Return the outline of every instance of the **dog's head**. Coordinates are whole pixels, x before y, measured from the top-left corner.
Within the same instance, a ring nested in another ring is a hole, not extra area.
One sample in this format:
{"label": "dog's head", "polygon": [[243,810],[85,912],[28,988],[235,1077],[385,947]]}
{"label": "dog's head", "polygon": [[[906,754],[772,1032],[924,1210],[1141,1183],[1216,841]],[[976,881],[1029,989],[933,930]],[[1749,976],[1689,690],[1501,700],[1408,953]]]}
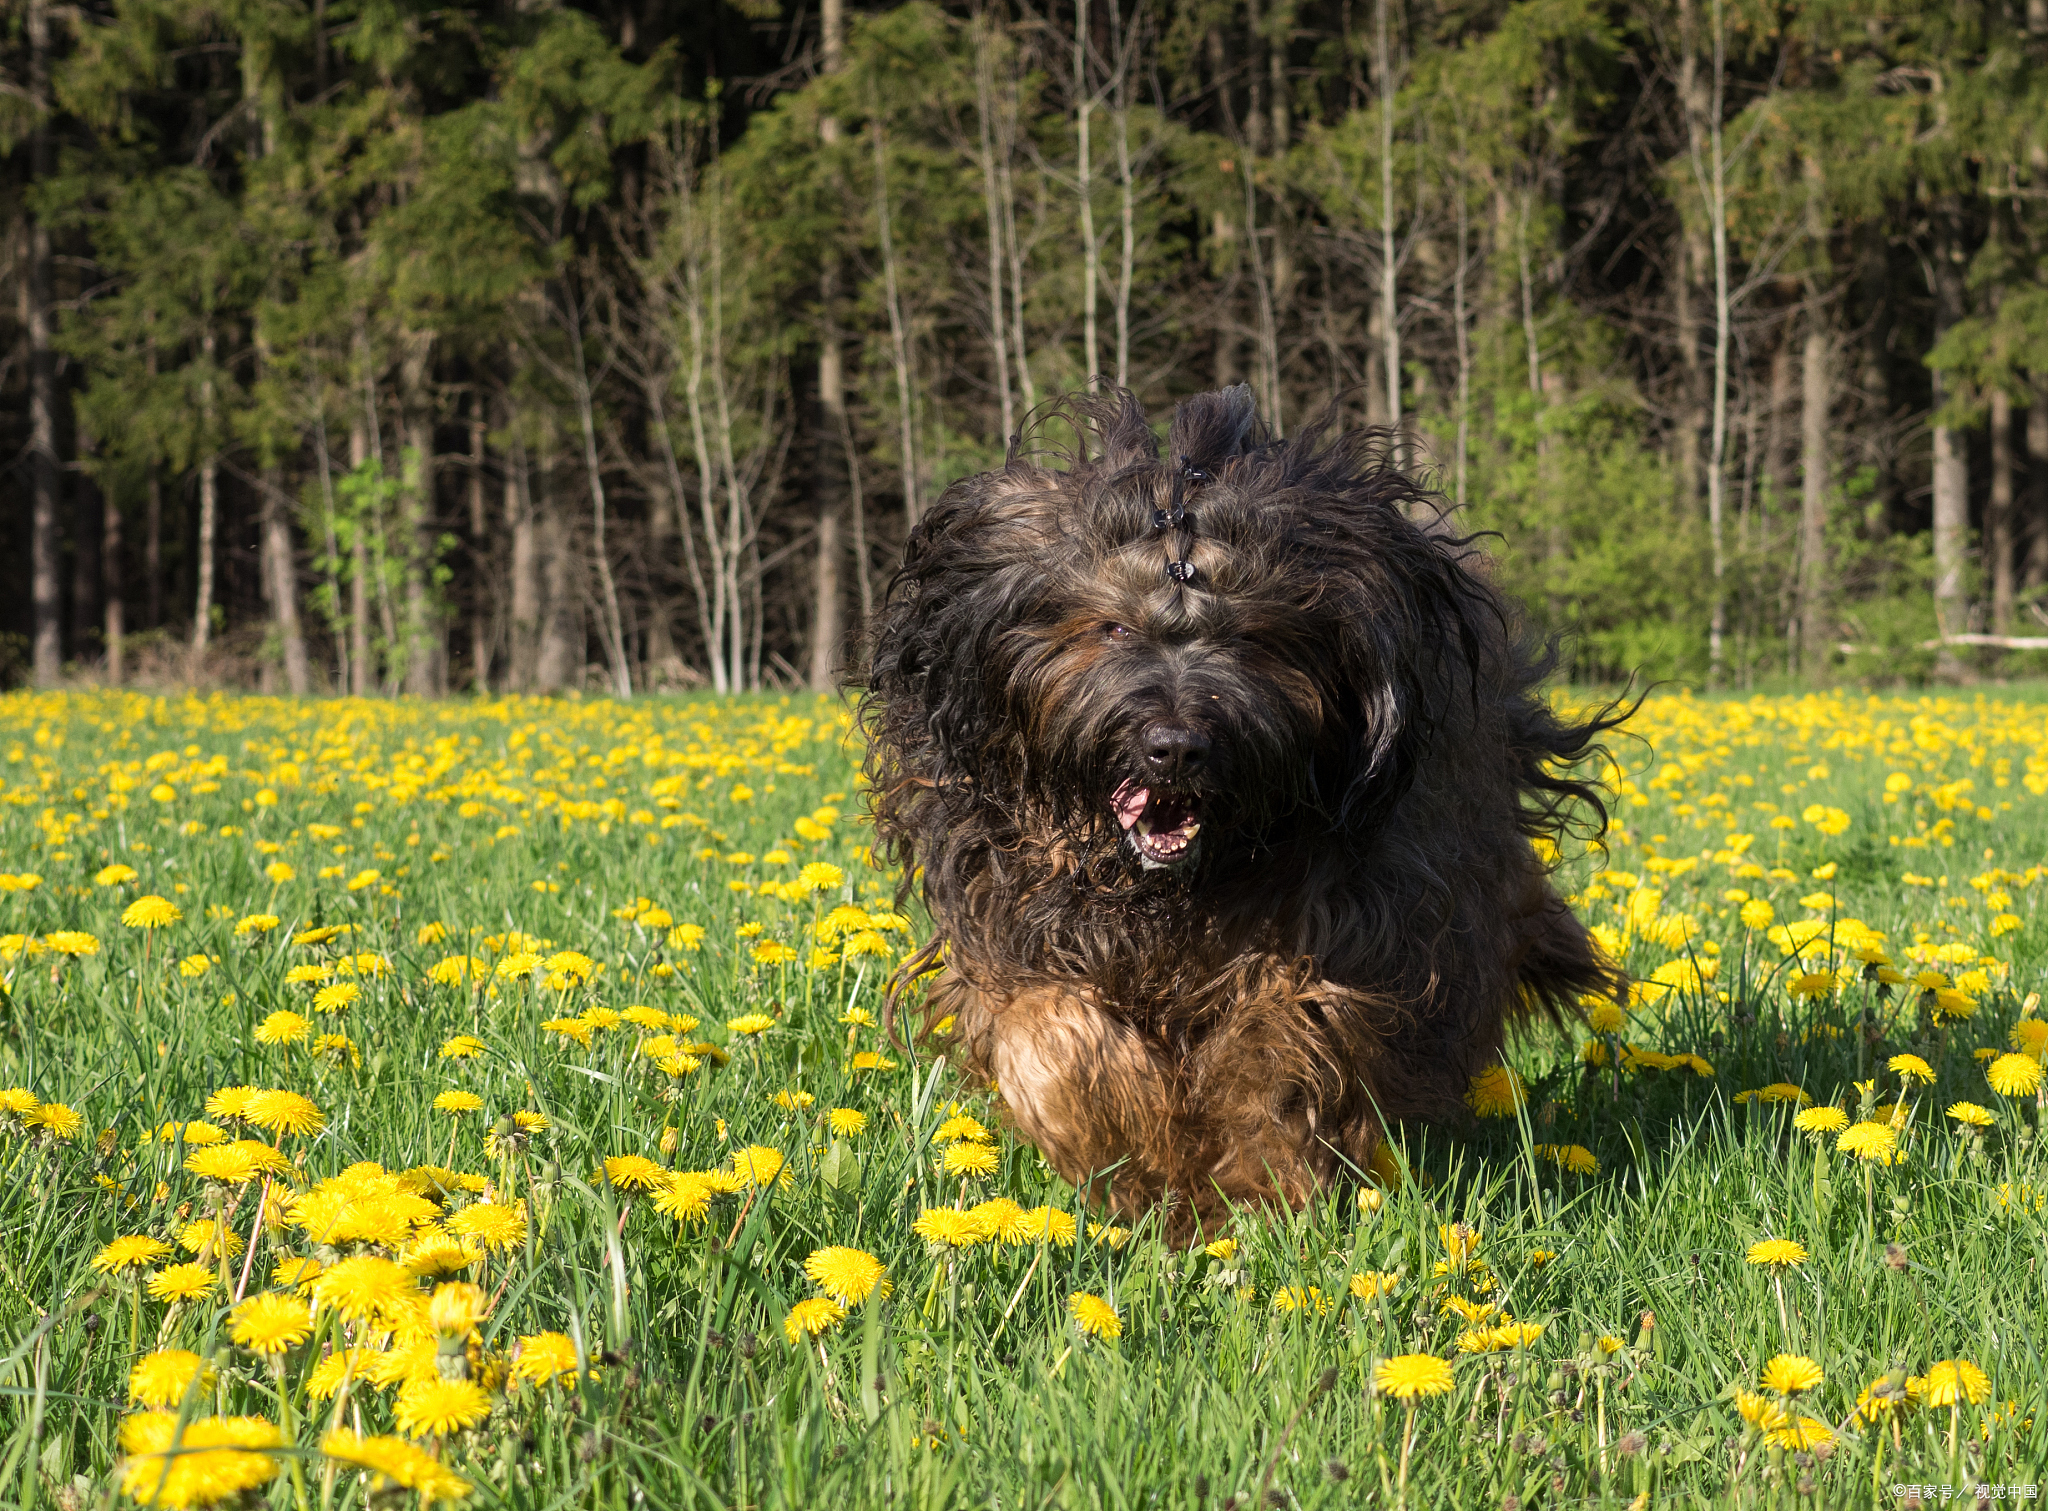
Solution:
{"label": "dog's head", "polygon": [[1174,871],[1191,879],[1307,828],[1355,833],[1372,825],[1405,791],[1426,730],[1450,697],[1466,697],[1495,596],[1463,568],[1461,545],[1409,516],[1438,511],[1412,479],[1387,462],[1384,434],[1307,432],[1282,443],[1264,439],[1247,388],[1235,387],[1180,403],[1164,459],[1135,399],[1121,392],[1071,405],[1084,430],[1080,453],[1058,469],[1028,455],[952,487],[916,527],[877,627],[867,702],[878,815],[891,838],[959,822],[981,804],[1049,817],[1079,851],[1116,849],[1133,869]]}

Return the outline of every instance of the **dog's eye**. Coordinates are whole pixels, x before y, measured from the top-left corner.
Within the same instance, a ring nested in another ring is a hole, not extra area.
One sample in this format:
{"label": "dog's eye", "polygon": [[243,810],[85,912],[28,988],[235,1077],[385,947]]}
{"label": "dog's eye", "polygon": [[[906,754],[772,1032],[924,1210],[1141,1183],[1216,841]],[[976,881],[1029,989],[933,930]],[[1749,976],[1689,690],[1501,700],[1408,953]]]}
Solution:
{"label": "dog's eye", "polygon": [[1104,631],[1107,637],[1117,640],[1123,640],[1131,638],[1132,632],[1123,625],[1113,623],[1105,626]]}

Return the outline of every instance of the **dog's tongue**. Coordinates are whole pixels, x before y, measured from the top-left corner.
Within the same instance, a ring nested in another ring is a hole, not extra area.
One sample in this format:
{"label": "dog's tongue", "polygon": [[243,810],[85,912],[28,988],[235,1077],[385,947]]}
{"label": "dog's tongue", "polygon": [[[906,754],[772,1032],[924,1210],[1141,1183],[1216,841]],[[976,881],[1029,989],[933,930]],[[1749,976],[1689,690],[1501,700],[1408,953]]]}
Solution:
{"label": "dog's tongue", "polygon": [[1112,806],[1123,829],[1130,830],[1143,815],[1150,799],[1150,790],[1127,781],[1115,791],[1112,797]]}

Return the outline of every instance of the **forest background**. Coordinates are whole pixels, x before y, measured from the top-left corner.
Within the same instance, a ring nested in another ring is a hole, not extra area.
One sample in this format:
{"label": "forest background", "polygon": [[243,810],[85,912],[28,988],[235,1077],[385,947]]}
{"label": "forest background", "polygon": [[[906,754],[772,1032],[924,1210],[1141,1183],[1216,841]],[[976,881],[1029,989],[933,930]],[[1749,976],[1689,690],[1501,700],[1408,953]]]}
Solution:
{"label": "forest background", "polygon": [[1396,455],[1436,476],[1583,681],[1644,672],[1739,688],[1786,676],[1897,679],[2026,669],[2048,619],[2048,0],[1057,0],[456,3],[440,0],[6,0],[0,43],[0,681],[226,682],[292,691],[831,686],[909,528],[952,479],[994,465],[1032,410],[1101,376],[1163,410],[1188,391],[1243,380],[1281,434],[1325,412],[1394,428]]}

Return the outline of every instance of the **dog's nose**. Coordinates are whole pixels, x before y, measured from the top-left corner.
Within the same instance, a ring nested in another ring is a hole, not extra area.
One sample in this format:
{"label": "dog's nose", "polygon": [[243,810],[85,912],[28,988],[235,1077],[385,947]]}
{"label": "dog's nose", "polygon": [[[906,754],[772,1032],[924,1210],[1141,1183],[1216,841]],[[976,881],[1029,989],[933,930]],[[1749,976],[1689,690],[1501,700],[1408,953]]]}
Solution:
{"label": "dog's nose", "polygon": [[1189,726],[1156,720],[1143,731],[1143,752],[1149,772],[1157,778],[1187,778],[1202,770],[1210,753],[1210,742],[1205,734]]}

